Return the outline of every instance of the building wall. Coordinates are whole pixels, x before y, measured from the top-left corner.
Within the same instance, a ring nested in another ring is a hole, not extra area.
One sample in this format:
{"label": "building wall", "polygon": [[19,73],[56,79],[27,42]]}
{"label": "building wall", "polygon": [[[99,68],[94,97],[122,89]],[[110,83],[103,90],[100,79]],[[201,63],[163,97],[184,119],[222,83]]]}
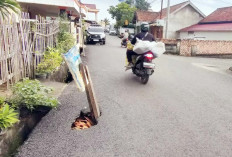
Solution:
{"label": "building wall", "polygon": [[[197,23],[204,18],[193,8],[189,5],[188,5],[177,12],[173,14],[170,14],[169,24],[168,29],[168,36],[166,36],[170,39],[177,39],[179,36],[180,35],[176,32],[181,29],[192,25]],[[164,36],[165,38],[166,27],[165,25],[164,28]],[[165,23],[166,25],[166,22]]]}
{"label": "building wall", "polygon": [[194,32],[190,33],[186,32],[180,32],[180,39],[192,39],[207,40],[228,40],[232,41],[232,31],[230,32]]}
{"label": "building wall", "polygon": [[72,6],[74,5],[74,1],[72,0],[64,0],[66,1],[62,0],[38,0],[40,1],[36,0],[17,0],[18,2],[23,3],[37,4],[41,4],[55,6],[60,6],[67,7]]}
{"label": "building wall", "polygon": [[[58,12],[54,12],[54,8],[61,7],[73,8],[71,9],[79,14],[79,7],[75,1],[73,0],[17,0],[23,7],[25,9],[31,8],[31,9],[31,12],[35,12],[37,6],[41,8],[37,8],[39,10],[45,10],[42,12],[38,12],[41,16],[41,13],[44,14],[51,16],[53,16],[55,15],[53,14]],[[36,8],[35,9],[32,9],[32,8]],[[85,13],[84,11],[83,13]]]}
{"label": "building wall", "polygon": [[232,55],[232,41],[228,41],[204,40],[181,40],[180,43],[180,55],[186,56],[203,55]]}

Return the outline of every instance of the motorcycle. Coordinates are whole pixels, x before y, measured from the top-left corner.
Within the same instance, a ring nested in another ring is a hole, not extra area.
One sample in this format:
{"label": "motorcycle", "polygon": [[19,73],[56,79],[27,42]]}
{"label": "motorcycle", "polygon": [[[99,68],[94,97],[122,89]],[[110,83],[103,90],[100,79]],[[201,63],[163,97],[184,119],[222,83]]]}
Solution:
{"label": "motorcycle", "polygon": [[125,39],[124,38],[121,42],[121,47],[127,47],[128,40],[129,41],[133,41],[131,40],[135,37],[133,35],[129,35],[129,38]]}
{"label": "motorcycle", "polygon": [[123,39],[121,42],[121,47],[124,47],[122,46],[127,47],[127,45],[128,39]]}
{"label": "motorcycle", "polygon": [[143,84],[147,84],[148,80],[149,82],[149,77],[154,73],[155,65],[153,62],[154,59],[156,58],[154,54],[150,51],[148,52],[147,52],[141,55],[133,55],[132,58],[132,62],[133,66],[132,67],[132,71],[136,76],[140,77],[141,81]]}

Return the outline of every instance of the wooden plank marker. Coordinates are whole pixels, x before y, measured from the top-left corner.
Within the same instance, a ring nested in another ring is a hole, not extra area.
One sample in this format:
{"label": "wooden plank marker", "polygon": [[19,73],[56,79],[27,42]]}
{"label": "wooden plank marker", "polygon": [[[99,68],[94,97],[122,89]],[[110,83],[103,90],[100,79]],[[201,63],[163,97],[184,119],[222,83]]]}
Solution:
{"label": "wooden plank marker", "polygon": [[88,67],[82,64],[80,64],[80,68],[81,74],[83,78],[85,86],[87,98],[88,98],[89,106],[90,110],[93,114],[96,121],[100,116],[100,111],[99,106],[97,102],[94,90],[92,81],[90,75],[88,68]]}

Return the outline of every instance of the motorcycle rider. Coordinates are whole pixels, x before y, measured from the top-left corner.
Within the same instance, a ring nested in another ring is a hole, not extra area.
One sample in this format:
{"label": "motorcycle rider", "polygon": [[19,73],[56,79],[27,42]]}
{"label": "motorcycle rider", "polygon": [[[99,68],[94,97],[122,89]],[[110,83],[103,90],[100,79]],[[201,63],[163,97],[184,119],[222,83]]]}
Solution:
{"label": "motorcycle rider", "polygon": [[[132,39],[131,44],[135,45],[136,41],[136,38],[141,39],[139,40],[150,41],[155,41],[155,39],[153,35],[148,32],[149,30],[149,24],[147,22],[143,22],[141,25],[141,32],[136,35],[134,35],[136,36]],[[133,66],[132,61],[132,55],[138,55],[132,50],[127,50],[127,59],[129,63],[127,67],[130,68]]]}
{"label": "motorcycle rider", "polygon": [[125,33],[122,39],[122,42],[126,42],[124,41],[127,40],[129,36],[129,30],[127,29],[126,28]]}

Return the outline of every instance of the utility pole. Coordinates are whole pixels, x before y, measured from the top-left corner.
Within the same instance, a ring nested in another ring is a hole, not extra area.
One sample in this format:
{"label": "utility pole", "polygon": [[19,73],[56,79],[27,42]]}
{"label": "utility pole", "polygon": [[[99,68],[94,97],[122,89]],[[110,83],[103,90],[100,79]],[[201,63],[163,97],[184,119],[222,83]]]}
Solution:
{"label": "utility pole", "polygon": [[162,18],[162,14],[163,4],[163,0],[161,2],[161,9],[160,16],[160,20]]}
{"label": "utility pole", "polygon": [[81,0],[79,0],[80,4],[79,11],[80,15],[79,22],[82,29],[82,20],[81,11],[81,7],[82,5]]}
{"label": "utility pole", "polygon": [[[161,27],[159,26],[158,34],[157,37],[162,39],[163,37],[163,30],[161,34]],[[162,15],[163,5],[163,0],[161,2],[160,18],[160,21],[162,19]]]}
{"label": "utility pole", "polygon": [[81,12],[82,7],[81,9],[82,5],[81,0],[79,0],[80,4],[79,11],[80,15],[79,20],[80,27],[79,34],[79,42],[81,47],[83,48],[83,44],[84,42],[83,43],[84,37],[83,39],[82,25],[82,14],[81,16],[82,10]]}
{"label": "utility pole", "polygon": [[170,7],[170,0],[168,0],[167,7],[167,13],[166,26],[165,37],[167,40],[168,36],[168,27],[169,21]]}

